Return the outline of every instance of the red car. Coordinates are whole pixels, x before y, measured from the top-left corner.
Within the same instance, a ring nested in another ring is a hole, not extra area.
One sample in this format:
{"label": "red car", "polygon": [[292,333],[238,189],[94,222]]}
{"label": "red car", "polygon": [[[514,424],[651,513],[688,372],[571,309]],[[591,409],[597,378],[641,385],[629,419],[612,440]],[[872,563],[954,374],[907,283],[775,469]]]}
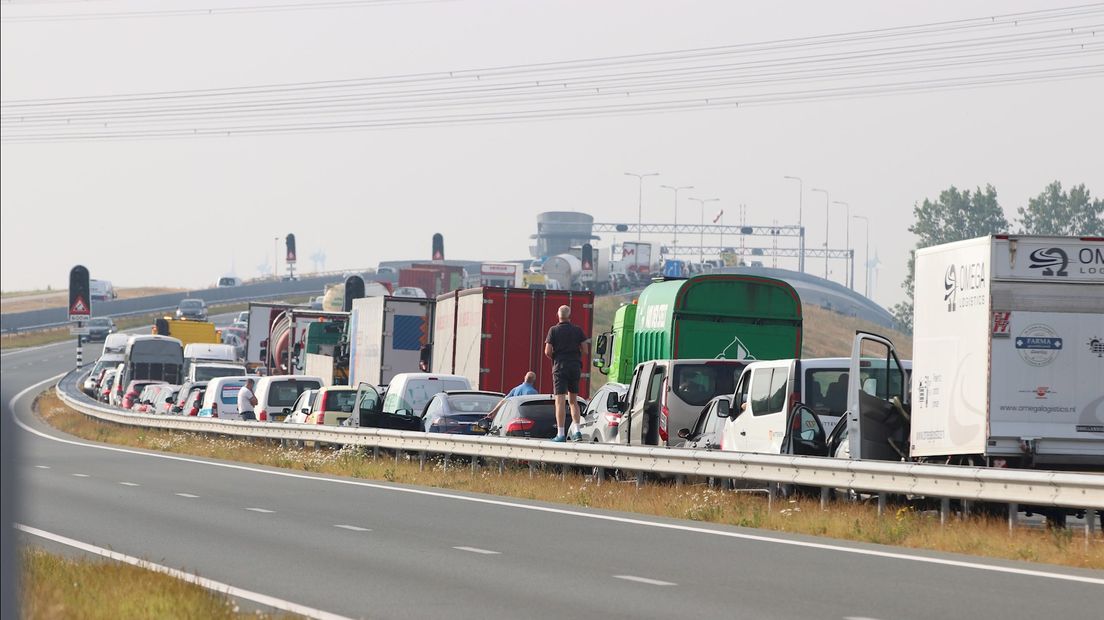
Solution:
{"label": "red car", "polygon": [[132,380],[126,387],[122,394],[121,406],[125,409],[132,409],[137,403],[138,397],[146,387],[153,384],[164,383],[160,381],[138,380]]}

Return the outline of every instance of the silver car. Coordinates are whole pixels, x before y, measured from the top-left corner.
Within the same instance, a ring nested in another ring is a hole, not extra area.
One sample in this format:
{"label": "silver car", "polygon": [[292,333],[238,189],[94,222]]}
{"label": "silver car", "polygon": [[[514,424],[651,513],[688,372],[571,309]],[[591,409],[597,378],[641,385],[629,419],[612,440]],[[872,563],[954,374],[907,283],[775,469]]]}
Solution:
{"label": "silver car", "polygon": [[619,383],[606,383],[594,396],[581,414],[579,430],[585,441],[604,443],[616,441],[618,431],[622,415],[621,411],[608,409],[609,394],[616,394],[619,399],[623,399],[628,390],[628,385]]}

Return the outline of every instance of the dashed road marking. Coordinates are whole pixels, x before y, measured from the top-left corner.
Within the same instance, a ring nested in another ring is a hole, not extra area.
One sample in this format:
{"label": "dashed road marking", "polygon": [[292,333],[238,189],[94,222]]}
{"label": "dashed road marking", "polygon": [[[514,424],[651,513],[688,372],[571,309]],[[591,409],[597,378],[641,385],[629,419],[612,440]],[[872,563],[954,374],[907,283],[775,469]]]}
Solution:
{"label": "dashed road marking", "polygon": [[455,546],[454,549],[478,554],[489,555],[494,555],[501,554],[501,552],[496,551],[477,548],[464,546]]}
{"label": "dashed road marking", "polygon": [[197,498],[200,496],[196,495],[187,493],[175,493],[175,495],[180,497],[187,498]]}
{"label": "dashed road marking", "polygon": [[82,478],[86,478],[91,477],[87,474],[79,473],[73,473],[72,476],[75,477]]}
{"label": "dashed road marking", "polygon": [[246,510],[254,512],[268,514],[276,512],[268,509],[253,507],[247,507]]}
{"label": "dashed road marking", "polygon": [[46,470],[51,469],[50,466],[42,465],[35,465],[34,467],[39,469],[43,469]]}
{"label": "dashed road marking", "polygon": [[673,586],[677,585],[676,583],[653,579],[630,575],[613,575],[614,578],[656,586]]}
{"label": "dashed road marking", "polygon": [[126,481],[122,481],[118,484],[125,486],[134,487],[141,486],[137,483],[135,483]]}
{"label": "dashed road marking", "polygon": [[337,524],[333,527],[359,532],[364,532],[371,531],[371,529],[367,528],[360,527],[352,525],[341,524]]}

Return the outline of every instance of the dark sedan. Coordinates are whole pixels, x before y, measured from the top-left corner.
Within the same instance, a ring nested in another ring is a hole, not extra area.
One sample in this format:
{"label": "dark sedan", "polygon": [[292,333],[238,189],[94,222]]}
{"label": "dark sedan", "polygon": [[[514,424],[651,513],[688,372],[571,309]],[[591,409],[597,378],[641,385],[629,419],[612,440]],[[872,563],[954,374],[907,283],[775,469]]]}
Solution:
{"label": "dark sedan", "polygon": [[202,299],[194,298],[186,298],[181,301],[176,311],[175,315],[177,319],[184,319],[206,321],[208,317],[208,313],[206,305]]}
{"label": "dark sedan", "polygon": [[[518,437],[538,439],[552,439],[557,433],[555,414],[555,404],[552,395],[528,395],[507,398],[487,417],[476,424],[490,435],[506,437]],[[588,403],[580,397],[578,403],[580,410],[585,409]],[[565,421],[570,425],[570,413],[565,410]]]}
{"label": "dark sedan", "polygon": [[108,317],[97,317],[89,320],[87,324],[88,332],[86,339],[89,341],[104,341],[109,334],[115,333],[117,329],[112,319]]}
{"label": "dark sedan", "polygon": [[479,391],[447,391],[435,394],[427,404],[422,416],[426,432],[462,434],[472,434],[476,432],[472,430],[473,425],[488,414],[505,397],[501,392]]}

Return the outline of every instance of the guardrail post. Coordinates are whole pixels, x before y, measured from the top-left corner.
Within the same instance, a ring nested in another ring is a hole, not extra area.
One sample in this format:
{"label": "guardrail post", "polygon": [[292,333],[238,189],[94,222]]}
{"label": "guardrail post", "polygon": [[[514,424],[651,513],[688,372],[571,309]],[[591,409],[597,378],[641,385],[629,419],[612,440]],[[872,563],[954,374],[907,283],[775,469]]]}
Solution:
{"label": "guardrail post", "polygon": [[374,461],[378,460],[379,456],[379,446],[377,445],[373,447],[372,457],[373,461]]}
{"label": "guardrail post", "polygon": [[529,461],[528,464],[529,474],[530,478],[534,478],[535,476],[535,464],[533,461]]}
{"label": "guardrail post", "polygon": [[683,486],[685,482],[685,476],[681,474],[675,476],[675,482],[676,488],[679,488]]}
{"label": "guardrail post", "polygon": [[1014,529],[1017,523],[1018,519],[1018,503],[1008,503],[1008,525],[1010,533]]}
{"label": "guardrail post", "polygon": [[821,510],[826,510],[829,498],[830,490],[828,487],[821,487],[820,494],[820,506]]}
{"label": "guardrail post", "polygon": [[498,472],[500,476],[504,473],[505,463],[505,459],[499,457],[498,462]]}
{"label": "guardrail post", "polygon": [[885,493],[878,493],[877,498],[877,514],[880,518],[884,515],[886,504],[886,498]]}
{"label": "guardrail post", "polygon": [[943,526],[945,525],[948,519],[950,510],[950,498],[945,497],[940,499],[940,525]]}
{"label": "guardrail post", "polygon": [[1090,544],[1091,540],[1094,536],[1096,527],[1097,511],[1091,508],[1085,510],[1085,535],[1086,547]]}
{"label": "guardrail post", "polygon": [[472,456],[471,465],[471,471],[473,476],[477,474],[480,468],[479,461],[479,456]]}
{"label": "guardrail post", "polygon": [[419,470],[424,471],[426,459],[426,455],[425,451],[419,451]]}
{"label": "guardrail post", "polygon": [[604,467],[597,467],[596,480],[598,485],[601,485],[604,481],[606,476]]}
{"label": "guardrail post", "polygon": [[635,484],[637,489],[641,488],[644,483],[644,472],[641,470],[636,473],[636,480]]}

